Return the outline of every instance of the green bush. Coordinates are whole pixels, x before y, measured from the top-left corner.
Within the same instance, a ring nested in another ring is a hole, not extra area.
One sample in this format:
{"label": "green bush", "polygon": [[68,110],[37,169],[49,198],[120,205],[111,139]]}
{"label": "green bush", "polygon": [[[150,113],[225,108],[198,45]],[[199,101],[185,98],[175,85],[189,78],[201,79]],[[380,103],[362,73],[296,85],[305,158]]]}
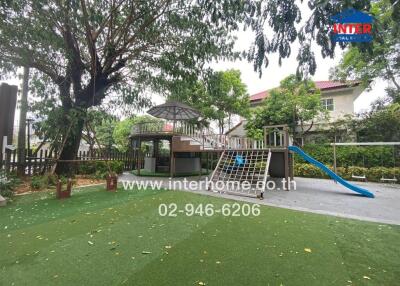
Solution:
{"label": "green bush", "polygon": [[[350,166],[346,168],[344,167],[338,167],[336,171],[338,175],[347,180],[352,180],[352,175],[361,176],[366,175],[367,181],[376,182],[381,182],[382,177],[391,179],[395,177],[399,180],[400,178],[400,168],[398,167],[394,168],[380,167],[367,168],[355,166]],[[324,172],[315,166],[311,164],[305,163],[296,163],[294,167],[294,175],[299,177],[322,178],[330,178]],[[330,166],[327,167],[332,170],[334,169]]]}
{"label": "green bush", "polygon": [[0,170],[0,195],[4,197],[11,197],[14,195],[14,191],[16,187],[20,184],[21,181],[15,176],[11,174],[6,174],[4,171]]}
{"label": "green bush", "polygon": [[45,189],[51,186],[56,186],[58,180],[61,180],[62,184],[66,184],[67,180],[67,178],[63,176],[51,175],[41,175],[43,176],[36,175],[31,178],[31,182],[30,185],[32,189],[36,190],[40,190]]}
{"label": "green bush", "polygon": [[120,174],[124,171],[124,162],[122,161],[88,161],[80,164],[78,170],[78,174],[83,175],[89,175],[95,178],[98,178],[105,179],[109,172],[109,167],[113,173]]}
{"label": "green bush", "polygon": [[314,178],[327,178],[327,175],[321,170],[317,167],[313,165],[309,164],[295,164],[295,166],[294,170],[295,176],[307,177]]}
{"label": "green bush", "polygon": [[38,190],[46,188],[48,186],[48,182],[46,176],[34,176],[31,178],[31,182],[30,185],[32,189]]}
{"label": "green bush", "polygon": [[[369,168],[381,166],[384,167],[393,168],[395,162],[399,168],[400,160],[397,156],[394,161],[393,154],[393,147],[389,146],[337,146],[336,149],[337,166],[340,167],[361,166]],[[317,160],[327,165],[333,165],[333,147],[328,145],[314,144],[307,144],[301,148]],[[295,157],[295,162],[302,163],[307,163],[304,159],[296,154]],[[399,150],[395,150],[395,154],[399,154]]]}

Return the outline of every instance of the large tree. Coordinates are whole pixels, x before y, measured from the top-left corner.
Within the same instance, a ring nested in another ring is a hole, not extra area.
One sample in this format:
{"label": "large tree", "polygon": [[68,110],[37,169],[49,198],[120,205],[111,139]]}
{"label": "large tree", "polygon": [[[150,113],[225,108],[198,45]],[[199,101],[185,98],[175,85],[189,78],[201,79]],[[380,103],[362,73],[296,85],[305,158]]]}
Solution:
{"label": "large tree", "polygon": [[316,88],[312,81],[304,80],[299,80],[294,74],[282,80],[279,87],[269,91],[269,95],[263,102],[261,106],[256,109],[246,124],[246,129],[249,136],[258,139],[262,139],[263,131],[263,127],[269,125],[286,124],[290,127],[291,133],[295,136],[302,137],[312,129],[315,119],[322,117],[328,119],[327,114],[320,103],[320,90]]}
{"label": "large tree", "polygon": [[225,127],[230,127],[234,115],[245,117],[249,114],[249,97],[247,91],[247,86],[241,81],[241,74],[239,70],[230,69],[225,71],[211,72],[202,80],[192,83],[183,83],[171,94],[171,98],[187,103],[199,110],[205,120],[214,120],[217,122],[220,134],[224,133]]}
{"label": "large tree", "polygon": [[[205,64],[215,59],[233,57],[234,31],[242,27],[255,30],[255,40],[245,57],[254,63],[255,70],[260,71],[263,66],[268,64],[268,54],[278,52],[280,59],[290,57],[292,44],[297,38],[301,42],[298,58],[300,64],[299,73],[314,74],[316,67],[311,45],[314,40],[320,45],[323,56],[333,57],[336,44],[330,41],[330,16],[350,7],[369,11],[370,1],[308,1],[312,13],[304,27],[296,28],[302,17],[297,1],[255,0],[199,0],[195,1],[177,0],[150,0],[146,1],[128,0],[19,0],[13,1],[1,0],[0,5],[0,67],[5,71],[13,71],[18,65],[31,68],[33,77],[39,80],[45,87],[43,97],[54,97],[61,106],[64,118],[63,132],[66,139],[61,149],[60,160],[73,159],[77,152],[88,108],[101,104],[107,95],[114,94],[117,102],[132,103],[139,107],[146,102],[141,95],[150,88],[157,90],[173,88],[173,81],[190,81],[199,76],[205,68]],[[56,172],[68,172],[68,164],[57,164]],[[273,29],[267,31],[267,25]]]}

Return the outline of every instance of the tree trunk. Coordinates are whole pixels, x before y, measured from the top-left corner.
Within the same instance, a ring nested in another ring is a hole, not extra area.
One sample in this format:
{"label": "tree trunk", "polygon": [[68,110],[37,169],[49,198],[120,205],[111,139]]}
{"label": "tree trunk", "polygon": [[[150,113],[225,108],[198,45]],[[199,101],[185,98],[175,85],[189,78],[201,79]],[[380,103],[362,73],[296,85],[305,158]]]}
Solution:
{"label": "tree trunk", "polygon": [[19,123],[18,140],[18,161],[17,172],[19,176],[25,175],[25,164],[26,130],[26,124],[28,105],[28,98],[29,76],[29,68],[24,66],[23,81],[21,99]]}
{"label": "tree trunk", "polygon": [[66,138],[60,154],[58,160],[61,161],[56,163],[55,173],[59,175],[61,174],[69,176],[73,175],[75,168],[78,165],[72,160],[76,160],[79,149],[80,143],[82,137],[82,133],[86,117],[86,111],[77,118],[75,118],[76,122],[67,124],[71,126],[69,129],[66,125],[67,130],[65,136],[67,136]]}

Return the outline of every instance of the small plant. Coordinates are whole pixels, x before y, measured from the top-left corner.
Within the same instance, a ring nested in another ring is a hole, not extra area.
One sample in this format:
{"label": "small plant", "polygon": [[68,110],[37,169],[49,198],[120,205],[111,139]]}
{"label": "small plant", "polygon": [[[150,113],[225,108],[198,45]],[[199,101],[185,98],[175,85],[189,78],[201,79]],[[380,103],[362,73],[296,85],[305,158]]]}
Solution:
{"label": "small plant", "polygon": [[3,170],[0,170],[0,195],[4,197],[11,197],[14,195],[14,191],[16,187],[20,184],[20,180],[15,176],[10,174],[6,174]]}
{"label": "small plant", "polygon": [[49,187],[53,187],[57,185],[58,180],[61,180],[62,184],[66,184],[67,182],[67,178],[63,176],[60,176],[48,174],[47,175],[43,175],[39,176],[40,175],[34,176],[33,177],[32,176],[30,185],[32,189],[36,190],[40,190],[45,189]]}
{"label": "small plant", "polygon": [[124,168],[124,163],[121,161],[96,161],[90,162],[91,161],[80,164],[78,171],[78,174],[83,175],[89,175],[93,178],[98,179],[105,179],[109,173],[109,168],[113,173],[120,174],[123,172]]}
{"label": "small plant", "polygon": [[31,182],[30,185],[32,189],[39,190],[46,188],[48,184],[47,178],[43,176],[34,176],[31,178]]}

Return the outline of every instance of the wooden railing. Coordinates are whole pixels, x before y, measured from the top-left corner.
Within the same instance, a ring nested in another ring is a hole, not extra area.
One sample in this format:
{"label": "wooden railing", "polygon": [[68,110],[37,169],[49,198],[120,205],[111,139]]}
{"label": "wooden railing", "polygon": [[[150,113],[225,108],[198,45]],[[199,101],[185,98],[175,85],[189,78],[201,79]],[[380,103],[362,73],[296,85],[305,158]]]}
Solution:
{"label": "wooden railing", "polygon": [[175,124],[171,121],[163,121],[161,122],[146,122],[135,124],[132,129],[132,135],[149,134],[171,134],[184,135],[192,137],[197,137],[201,138],[202,134],[206,132],[207,128],[200,128],[197,126],[184,121],[179,121],[175,122]]}
{"label": "wooden railing", "polygon": [[201,144],[203,150],[208,149],[216,150],[233,149],[261,149],[266,148],[263,140],[257,140],[246,137],[233,137],[223,134],[216,134],[209,128],[199,128],[198,126],[182,121],[177,121],[174,128],[173,122],[169,121],[164,121],[162,122],[145,122],[134,125],[132,131],[132,135],[151,134],[169,134],[189,137]]}

